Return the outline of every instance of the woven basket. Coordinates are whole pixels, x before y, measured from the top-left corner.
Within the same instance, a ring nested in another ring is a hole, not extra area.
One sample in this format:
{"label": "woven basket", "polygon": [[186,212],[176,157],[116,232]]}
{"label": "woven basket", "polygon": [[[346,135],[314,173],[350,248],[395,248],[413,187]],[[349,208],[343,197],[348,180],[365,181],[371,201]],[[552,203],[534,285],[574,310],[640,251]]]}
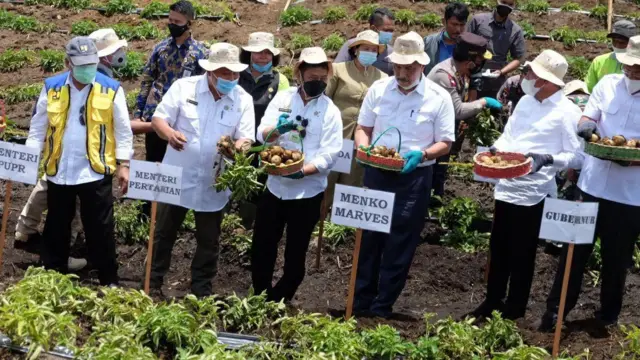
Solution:
{"label": "woven basket", "polygon": [[635,148],[615,146],[606,145],[594,143],[588,143],[585,144],[584,152],[594,157],[606,160],[633,161],[632,162],[640,161],[640,148]]}
{"label": "woven basket", "polygon": [[479,159],[483,156],[492,156],[491,152],[483,152],[475,155],[473,159],[474,161],[474,173],[480,176],[488,178],[504,179],[517,178],[529,174],[531,170],[532,162],[531,158],[526,158],[523,154],[508,152],[497,152],[496,155],[501,157],[507,161],[515,160],[522,161],[522,163],[517,165],[510,165],[506,167],[493,167],[483,164]]}
{"label": "woven basket", "polygon": [[262,161],[262,166],[265,172],[270,175],[279,176],[285,176],[290,175],[299,171],[303,168],[304,164],[304,153],[301,159],[291,164],[282,166],[277,166],[267,162]]}
{"label": "woven basket", "polygon": [[[357,149],[356,156],[356,162],[369,166],[388,171],[393,171],[400,172],[403,168],[405,164],[405,160],[401,159],[389,158],[371,154],[361,149]],[[371,145],[370,148],[373,148],[380,138],[389,130],[394,129],[398,132],[399,138],[398,146],[397,150],[399,153],[401,146],[401,134],[399,130],[394,127],[390,127],[380,134]]]}

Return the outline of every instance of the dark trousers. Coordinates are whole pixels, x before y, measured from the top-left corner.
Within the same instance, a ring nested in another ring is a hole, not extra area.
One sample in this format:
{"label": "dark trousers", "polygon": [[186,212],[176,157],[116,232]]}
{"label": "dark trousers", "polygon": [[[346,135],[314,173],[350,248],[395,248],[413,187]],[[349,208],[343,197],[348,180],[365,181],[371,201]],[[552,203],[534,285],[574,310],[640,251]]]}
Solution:
{"label": "dark trousers", "polygon": [[118,282],[116,252],[114,231],[112,184],[112,176],[106,176],[101,180],[78,185],[58,185],[48,180],[47,201],[49,205],[43,235],[44,243],[41,258],[45,268],[54,270],[64,273],[68,272],[68,259],[70,251],[70,242],[71,224],[76,212],[76,196],[80,199],[80,212],[86,240],[89,260],[98,271],[99,280],[101,285],[114,284]]}
{"label": "dark trousers", "polygon": [[[155,131],[153,131],[145,134],[145,160],[151,162],[162,162],[166,151],[168,142],[160,138]],[[148,217],[150,216],[151,202],[145,201],[142,207],[142,213]]]}
{"label": "dark trousers", "polygon": [[[195,212],[196,236],[197,246],[191,266],[191,292],[197,296],[207,296],[212,294],[212,281],[217,271],[217,264],[219,252],[219,244],[220,228],[223,211],[215,212]],[[157,206],[156,225],[154,236],[154,245],[151,272],[150,287],[159,289],[162,285],[164,277],[170,268],[172,251],[179,229],[185,218],[188,209],[180,206],[159,203]]]}
{"label": "dark trousers", "polygon": [[[640,235],[640,207],[627,205],[595,197],[582,191],[583,202],[595,202],[599,203],[598,215],[596,225],[595,236],[600,238],[601,246],[602,267],[600,277],[602,282],[600,296],[602,319],[617,320],[621,310],[627,273],[627,269],[631,266],[635,243]],[[586,266],[593,250],[593,245],[575,245],[565,307],[565,317],[575,306],[578,299]],[[552,288],[547,300],[547,312],[558,313],[568,246],[563,246],[563,251]]]}
{"label": "dark trousers", "polygon": [[544,200],[534,206],[520,206],[496,200],[495,206],[493,227],[490,240],[490,263],[487,290],[487,303],[496,309],[501,309],[502,300],[507,296],[505,307],[503,312],[506,318],[514,319],[524,317],[530,293],[534,273],[536,253],[544,204]]}
{"label": "dark trousers", "polygon": [[[312,233],[320,217],[320,208],[324,193],[306,199],[286,200],[279,199],[267,189],[262,195],[258,208],[255,224],[251,254],[253,287],[257,294],[267,291],[269,300],[278,301],[283,299],[287,301],[292,299],[304,278],[306,270],[305,265],[307,252]],[[275,286],[271,286],[278,249],[278,244],[283,234],[286,225],[287,232],[286,238],[284,270],[283,275]]]}
{"label": "dark trousers", "polygon": [[365,168],[364,186],[371,189],[395,193],[391,230],[389,234],[370,231],[363,231],[355,288],[354,311],[370,311],[382,316],[387,316],[391,314],[393,305],[404,288],[409,270],[417,247],[420,242],[420,236],[428,206],[430,195],[433,172],[432,166],[418,168],[409,174],[403,175],[393,172],[384,171],[369,167]]}
{"label": "dark trousers", "polygon": [[433,166],[433,177],[432,186],[434,195],[442,197],[444,194],[444,187],[446,179],[447,169],[448,171],[448,165],[443,165],[439,163],[450,162],[450,154],[446,154],[438,158]]}

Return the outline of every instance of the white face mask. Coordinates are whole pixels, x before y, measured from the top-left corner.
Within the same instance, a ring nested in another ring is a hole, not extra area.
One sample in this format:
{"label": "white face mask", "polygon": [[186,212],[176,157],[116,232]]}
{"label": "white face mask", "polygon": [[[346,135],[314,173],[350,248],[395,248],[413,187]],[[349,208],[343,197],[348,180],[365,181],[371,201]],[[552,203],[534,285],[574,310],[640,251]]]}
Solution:
{"label": "white face mask", "polygon": [[536,80],[524,79],[523,78],[521,85],[521,87],[524,93],[531,96],[535,96],[540,90],[542,88],[536,88],[535,85]]}
{"label": "white face mask", "polygon": [[421,74],[411,85],[407,86],[403,86],[399,84],[397,85],[399,86],[403,89],[405,90],[409,90],[415,87],[420,83],[422,76]]}
{"label": "white face mask", "polygon": [[626,53],[626,48],[618,48],[614,47],[612,48],[614,53],[617,54]]}
{"label": "white face mask", "polygon": [[640,95],[640,80],[632,80],[625,76],[624,78],[629,94],[633,96]]}

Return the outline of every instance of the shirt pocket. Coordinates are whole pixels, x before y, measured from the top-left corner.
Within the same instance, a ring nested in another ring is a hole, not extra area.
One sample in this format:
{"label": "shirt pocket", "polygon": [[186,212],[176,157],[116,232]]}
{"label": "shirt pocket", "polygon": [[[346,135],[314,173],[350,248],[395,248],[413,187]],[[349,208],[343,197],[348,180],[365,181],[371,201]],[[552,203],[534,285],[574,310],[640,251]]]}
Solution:
{"label": "shirt pocket", "polygon": [[407,123],[405,127],[404,132],[409,139],[416,141],[427,140],[432,133],[433,135],[433,128],[435,120],[435,115],[431,109],[424,107],[422,107]]}

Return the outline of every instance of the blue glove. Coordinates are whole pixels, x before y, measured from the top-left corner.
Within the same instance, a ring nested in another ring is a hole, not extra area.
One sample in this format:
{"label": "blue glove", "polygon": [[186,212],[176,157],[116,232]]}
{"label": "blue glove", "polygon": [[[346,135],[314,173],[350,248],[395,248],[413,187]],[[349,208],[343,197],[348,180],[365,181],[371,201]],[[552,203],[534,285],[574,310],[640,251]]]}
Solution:
{"label": "blue glove", "polygon": [[292,122],[293,121],[288,121],[289,116],[290,115],[286,113],[282,113],[278,119],[277,128],[278,129],[278,133],[282,135],[297,128],[297,125]]}
{"label": "blue glove", "polygon": [[599,135],[597,130],[597,126],[595,122],[591,121],[587,121],[580,123],[578,126],[577,132],[578,136],[582,137],[586,141],[591,141],[591,138],[593,134]]}
{"label": "blue glove", "polygon": [[418,165],[422,162],[423,152],[415,150],[412,150],[405,154],[403,157],[405,161],[405,164],[400,174],[407,174],[415,170]]}
{"label": "blue glove", "polygon": [[369,152],[371,148],[371,146],[368,146],[360,145],[358,148],[363,151],[369,153]]}
{"label": "blue glove", "polygon": [[498,150],[497,149],[495,146],[491,146],[489,149],[490,152],[492,156],[495,156]]}
{"label": "blue glove", "polygon": [[301,179],[305,176],[303,170],[299,170],[299,171],[289,175],[284,176],[285,178],[294,179]]}
{"label": "blue glove", "polygon": [[484,99],[486,102],[486,107],[490,109],[494,109],[498,110],[502,109],[502,104],[497,100],[493,98],[489,97],[484,97]]}
{"label": "blue glove", "polygon": [[532,159],[532,167],[530,173],[535,173],[539,171],[542,167],[548,166],[553,164],[553,156],[549,154],[543,154],[529,153],[524,156],[533,158]]}

